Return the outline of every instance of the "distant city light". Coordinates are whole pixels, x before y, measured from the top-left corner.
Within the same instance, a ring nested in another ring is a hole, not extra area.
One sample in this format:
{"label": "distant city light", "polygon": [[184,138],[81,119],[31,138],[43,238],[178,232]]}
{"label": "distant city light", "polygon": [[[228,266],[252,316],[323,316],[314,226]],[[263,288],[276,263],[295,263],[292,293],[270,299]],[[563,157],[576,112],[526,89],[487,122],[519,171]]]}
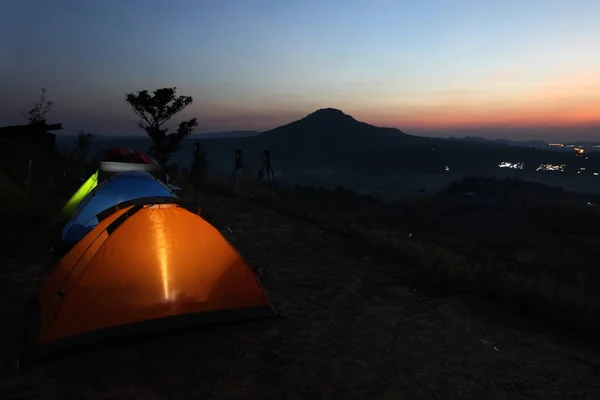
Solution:
{"label": "distant city light", "polygon": [[445,169],[445,171],[449,171],[450,170],[448,166],[446,166]]}
{"label": "distant city light", "polygon": [[598,176],[599,175],[598,172],[594,172],[594,176]]}
{"label": "distant city light", "polygon": [[535,170],[538,171],[559,171],[563,172],[565,168],[565,165],[563,164],[559,165],[547,164],[542,164]]}
{"label": "distant city light", "polygon": [[524,163],[521,162],[513,163],[503,161],[498,165],[500,169],[501,168],[517,169],[522,170],[524,166]]}

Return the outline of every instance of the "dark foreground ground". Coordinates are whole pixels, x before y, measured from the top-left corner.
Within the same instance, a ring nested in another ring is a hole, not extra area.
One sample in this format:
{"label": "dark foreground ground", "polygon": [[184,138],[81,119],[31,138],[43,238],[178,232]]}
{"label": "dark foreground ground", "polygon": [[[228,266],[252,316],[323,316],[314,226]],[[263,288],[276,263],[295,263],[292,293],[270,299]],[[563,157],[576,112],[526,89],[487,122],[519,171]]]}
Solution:
{"label": "dark foreground ground", "polygon": [[267,208],[250,208],[242,215],[239,199],[212,198],[203,200],[203,208],[213,215],[215,223],[250,262],[262,267],[264,284],[283,315],[284,319],[191,330],[138,340],[132,343],[114,344],[72,357],[54,361],[16,373],[14,361],[19,328],[22,322],[22,305],[33,289],[35,281],[44,275],[49,241],[47,231],[34,226],[3,227],[0,281],[1,345],[0,391],[2,399],[285,399],[600,399],[600,351],[580,339],[552,333],[508,312],[498,304],[476,298],[432,298],[402,284],[393,272],[400,266],[378,264],[346,240],[320,230],[313,225],[284,217]]}

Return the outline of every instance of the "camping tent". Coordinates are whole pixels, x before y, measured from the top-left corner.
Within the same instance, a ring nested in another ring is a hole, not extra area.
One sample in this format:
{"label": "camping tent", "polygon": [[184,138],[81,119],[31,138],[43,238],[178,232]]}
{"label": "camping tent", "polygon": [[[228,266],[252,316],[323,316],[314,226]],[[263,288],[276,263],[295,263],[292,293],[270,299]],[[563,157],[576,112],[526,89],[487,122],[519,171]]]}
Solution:
{"label": "camping tent", "polygon": [[112,175],[115,173],[130,171],[142,171],[160,175],[161,169],[159,165],[144,163],[124,161],[125,162],[101,161],[99,169],[103,177],[107,177]]}
{"label": "camping tent", "polygon": [[117,160],[109,159],[102,159],[100,164],[101,166],[99,170],[109,172],[121,172],[131,170],[142,170],[150,172],[155,172],[161,169],[160,165],[152,158],[148,155],[142,152],[133,152],[121,157]]}
{"label": "camping tent", "polygon": [[115,162],[123,161],[132,154],[132,151],[124,147],[120,146],[116,146],[110,148],[106,150],[102,150],[99,155],[100,155],[100,161],[117,161]]}
{"label": "camping tent", "polygon": [[153,176],[144,172],[130,171],[117,174],[108,178],[102,182],[81,201],[74,214],[64,227],[61,238],[63,242],[77,242],[98,224],[97,214],[104,210],[122,202],[138,198],[151,197],[175,197],[171,190],[163,183]]}
{"label": "camping tent", "polygon": [[67,202],[62,211],[63,217],[68,218],[72,216],[80,202],[94,189],[99,182],[116,173],[137,170],[152,173],[162,178],[160,171],[160,167],[156,161],[146,154],[141,152],[135,153],[124,147],[120,147],[116,146],[100,152],[98,156],[100,163],[100,167],[93,175],[89,177]]}
{"label": "camping tent", "polygon": [[66,346],[131,334],[194,325],[200,325],[275,317],[276,313],[258,279],[240,255],[215,228],[199,216],[176,204],[167,201],[148,203],[141,202],[123,207],[116,207],[61,260],[36,292],[37,312],[33,351],[29,356],[52,353]]}
{"label": "camping tent", "polygon": [[131,152],[125,155],[115,156],[108,158],[104,156],[100,161],[99,166],[100,175],[100,180],[106,179],[108,177],[120,172],[133,171],[142,171],[150,173],[167,183],[168,183],[168,178],[165,172],[158,162],[150,156],[142,152]]}
{"label": "camping tent", "polygon": [[97,186],[99,173],[97,170],[96,172],[89,177],[73,195],[67,202],[62,210],[62,215],[67,218],[72,216],[78,206],[85,197]]}

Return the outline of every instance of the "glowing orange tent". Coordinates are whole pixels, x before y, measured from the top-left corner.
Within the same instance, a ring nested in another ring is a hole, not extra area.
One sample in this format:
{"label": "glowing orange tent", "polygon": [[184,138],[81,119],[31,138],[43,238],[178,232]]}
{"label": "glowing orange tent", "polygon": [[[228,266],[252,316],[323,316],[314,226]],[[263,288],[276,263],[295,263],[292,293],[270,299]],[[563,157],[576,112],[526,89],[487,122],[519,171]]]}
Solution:
{"label": "glowing orange tent", "polygon": [[219,231],[199,216],[174,203],[172,199],[163,199],[150,204],[137,204],[130,202],[115,207],[113,213],[104,211],[99,217],[99,224],[74,246],[59,262],[51,274],[38,290],[36,297],[39,311],[34,348],[61,346],[73,341],[78,342],[122,335],[128,332],[151,331],[191,325],[274,317],[276,313],[253,271]]}

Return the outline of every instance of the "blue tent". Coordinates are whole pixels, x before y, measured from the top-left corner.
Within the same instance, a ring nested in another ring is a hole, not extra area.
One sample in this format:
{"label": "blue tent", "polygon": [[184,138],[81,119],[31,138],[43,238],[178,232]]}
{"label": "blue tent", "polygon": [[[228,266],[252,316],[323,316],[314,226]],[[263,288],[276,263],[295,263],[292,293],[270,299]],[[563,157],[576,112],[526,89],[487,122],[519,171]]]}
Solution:
{"label": "blue tent", "polygon": [[176,197],[176,195],[160,180],[148,173],[137,171],[130,171],[117,174],[108,178],[101,183],[82,200],[71,219],[67,223],[63,229],[62,234],[62,242],[77,242],[81,239],[99,223],[97,215],[101,212],[122,202],[147,197]]}

